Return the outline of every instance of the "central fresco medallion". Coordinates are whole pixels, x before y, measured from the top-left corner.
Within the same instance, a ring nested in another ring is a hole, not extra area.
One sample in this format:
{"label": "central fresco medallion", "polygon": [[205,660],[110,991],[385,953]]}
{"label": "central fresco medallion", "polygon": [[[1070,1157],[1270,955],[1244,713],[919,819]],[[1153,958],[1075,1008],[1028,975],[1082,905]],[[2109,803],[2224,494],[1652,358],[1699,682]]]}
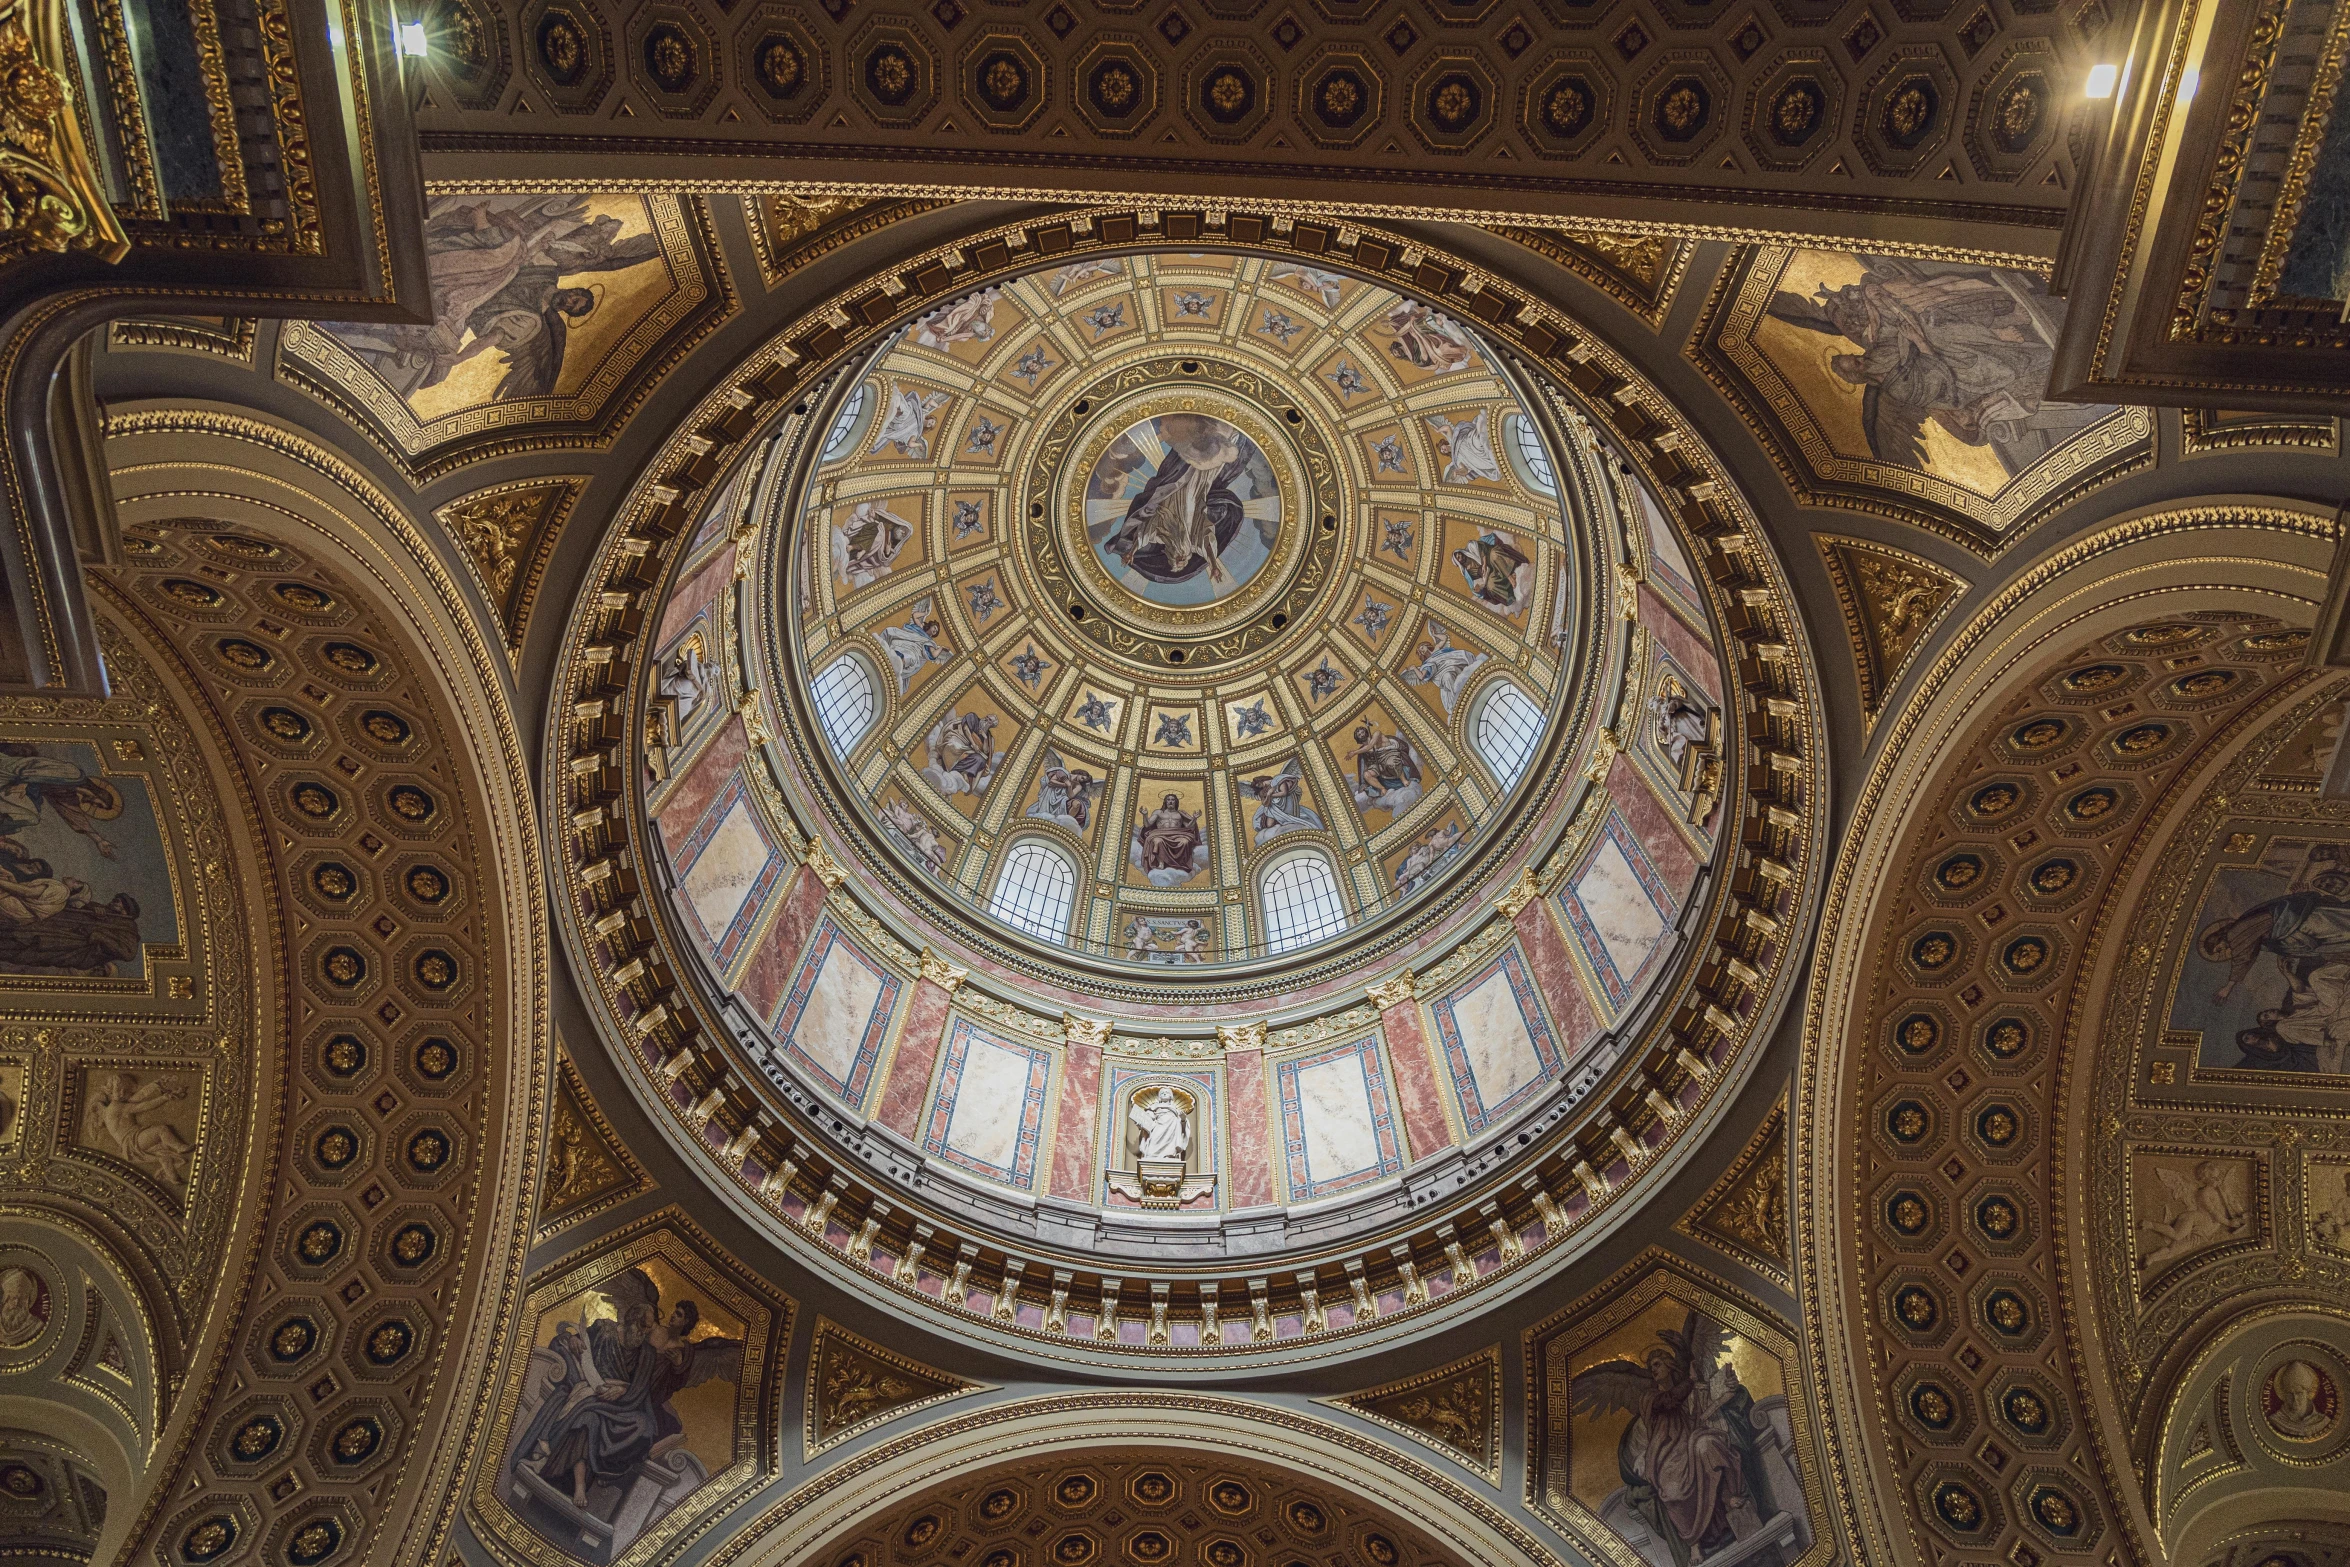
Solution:
{"label": "central fresco medallion", "polygon": [[844,378],[812,425],[826,434],[777,510],[798,517],[796,615],[779,623],[788,684],[810,690],[843,797],[921,893],[947,891],[958,920],[979,911],[1010,937],[1085,959],[1153,970],[1250,961],[1325,945],[1433,895],[1472,866],[1530,778],[1575,654],[1563,630],[1583,576],[1560,478],[1557,425],[1471,331],[1431,305],[1349,276],[1258,257],[1202,252],[1102,259],[1038,271],[939,305]]}
{"label": "central fresco medallion", "polygon": [[1089,468],[1082,510],[1086,540],[1113,581],[1151,606],[1191,607],[1225,601],[1256,580],[1283,541],[1282,497],[1270,464],[1257,443],[1226,419],[1202,412],[1173,412],[1141,419],[1120,431]]}

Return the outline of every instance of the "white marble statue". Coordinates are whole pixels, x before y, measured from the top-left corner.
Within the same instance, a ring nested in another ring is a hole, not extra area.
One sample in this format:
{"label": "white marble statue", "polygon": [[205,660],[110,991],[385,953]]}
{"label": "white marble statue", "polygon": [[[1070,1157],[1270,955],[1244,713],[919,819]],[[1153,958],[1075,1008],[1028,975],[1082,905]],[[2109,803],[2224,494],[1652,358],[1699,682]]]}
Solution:
{"label": "white marble statue", "polygon": [[1147,1100],[1138,1095],[1130,1110],[1130,1119],[1141,1134],[1140,1159],[1147,1161],[1181,1161],[1187,1158],[1190,1133],[1186,1115],[1171,1087],[1161,1086],[1154,1097]]}

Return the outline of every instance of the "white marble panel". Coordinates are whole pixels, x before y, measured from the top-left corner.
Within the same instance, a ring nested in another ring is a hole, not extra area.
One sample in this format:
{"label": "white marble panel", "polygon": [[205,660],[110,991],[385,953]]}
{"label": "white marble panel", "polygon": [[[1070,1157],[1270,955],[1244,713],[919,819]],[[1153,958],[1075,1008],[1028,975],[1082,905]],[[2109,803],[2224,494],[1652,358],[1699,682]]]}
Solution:
{"label": "white marble panel", "polygon": [[714,942],[722,938],[759,879],[771,852],[746,798],[737,797],[682,880],[682,889],[705,933]]}
{"label": "white marble panel", "polygon": [[1297,1071],[1296,1087],[1308,1176],[1318,1186],[1379,1165],[1380,1154],[1364,1057],[1360,1052],[1352,1052]]}
{"label": "white marble panel", "polygon": [[789,1041],[840,1083],[851,1081],[861,1045],[883,987],[883,976],[863,962],[842,941],[835,940],[827,951]]}
{"label": "white marble panel", "polygon": [[1032,1058],[1023,1052],[1004,1048],[975,1035],[969,1042],[945,1137],[946,1146],[974,1161],[1000,1171],[1014,1168],[1022,1125],[1024,1100],[1029,1086]]}
{"label": "white marble panel", "polygon": [[1639,970],[1667,929],[1664,917],[1613,836],[1603,836],[1591,861],[1576,885],[1576,892],[1619,975],[1629,978]]}
{"label": "white marble panel", "polygon": [[1482,982],[1459,997],[1452,1008],[1458,1036],[1479,1097],[1487,1106],[1499,1106],[1520,1088],[1544,1074],[1544,1066],[1505,967],[1497,966]]}

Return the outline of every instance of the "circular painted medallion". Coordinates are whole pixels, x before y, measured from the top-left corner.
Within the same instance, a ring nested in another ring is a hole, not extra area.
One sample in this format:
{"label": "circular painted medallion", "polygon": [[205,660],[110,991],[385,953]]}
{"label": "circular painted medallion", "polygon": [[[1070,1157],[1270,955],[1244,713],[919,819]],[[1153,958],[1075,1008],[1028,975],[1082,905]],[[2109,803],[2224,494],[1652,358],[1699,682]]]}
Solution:
{"label": "circular painted medallion", "polygon": [[1208,413],[1172,412],[1138,420],[1119,432],[1091,466],[1084,493],[1083,512],[1087,543],[1112,582],[1150,605],[1192,607],[1216,603],[1245,588],[1278,553],[1284,521],[1282,492],[1269,460],[1253,440],[1230,422]]}

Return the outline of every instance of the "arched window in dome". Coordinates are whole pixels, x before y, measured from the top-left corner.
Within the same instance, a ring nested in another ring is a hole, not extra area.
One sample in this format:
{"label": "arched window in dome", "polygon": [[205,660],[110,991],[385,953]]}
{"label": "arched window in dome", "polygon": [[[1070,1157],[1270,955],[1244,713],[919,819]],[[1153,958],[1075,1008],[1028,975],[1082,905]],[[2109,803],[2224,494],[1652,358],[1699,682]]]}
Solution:
{"label": "arched window in dome", "polygon": [[1492,683],[1480,697],[1472,715],[1470,728],[1473,744],[1495,780],[1505,791],[1515,786],[1539,744],[1545,725],[1543,711],[1515,682],[1504,679]]}
{"label": "arched window in dome", "polygon": [[1330,862],[1319,851],[1306,850],[1283,857],[1264,872],[1260,882],[1260,903],[1264,924],[1266,953],[1273,954],[1313,945],[1346,929],[1347,917]]}
{"label": "arched window in dome", "polygon": [[813,696],[818,719],[837,757],[845,761],[873,723],[878,707],[877,687],[872,671],[862,658],[845,652],[820,671],[813,682]]}
{"label": "arched window in dome", "polygon": [[1505,416],[1505,449],[1519,477],[1531,490],[1553,497],[1558,494],[1555,472],[1549,453],[1533,420],[1522,412],[1511,412]]}
{"label": "arched window in dome", "polygon": [[1013,845],[989,895],[988,910],[993,917],[1047,941],[1066,942],[1075,892],[1077,871],[1065,853],[1041,840],[1027,839]]}
{"label": "arched window in dome", "polygon": [[834,425],[828,433],[818,459],[820,464],[829,464],[846,455],[857,432],[872,396],[872,383],[867,381],[859,384],[842,406]]}

